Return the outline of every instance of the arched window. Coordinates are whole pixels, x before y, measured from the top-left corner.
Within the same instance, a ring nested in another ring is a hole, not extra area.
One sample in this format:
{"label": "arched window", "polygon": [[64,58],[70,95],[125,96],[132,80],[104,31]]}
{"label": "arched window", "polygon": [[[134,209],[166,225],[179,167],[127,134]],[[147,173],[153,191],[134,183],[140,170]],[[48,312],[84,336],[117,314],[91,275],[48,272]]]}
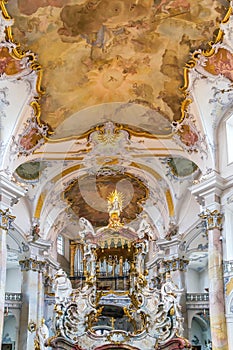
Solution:
{"label": "arched window", "polygon": [[233,114],[227,119],[226,124],[227,142],[227,150],[228,160],[228,164],[233,162]]}
{"label": "arched window", "polygon": [[57,250],[58,254],[63,255],[64,255],[64,237],[62,235],[58,235],[57,240]]}

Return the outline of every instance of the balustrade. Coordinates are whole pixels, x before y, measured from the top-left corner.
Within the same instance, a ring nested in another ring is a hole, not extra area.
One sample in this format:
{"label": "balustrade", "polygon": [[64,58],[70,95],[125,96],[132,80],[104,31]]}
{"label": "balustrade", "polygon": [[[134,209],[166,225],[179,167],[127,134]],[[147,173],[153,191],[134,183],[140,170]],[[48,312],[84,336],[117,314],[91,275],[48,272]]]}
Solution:
{"label": "balustrade", "polygon": [[189,301],[192,302],[204,302],[209,301],[209,294],[207,293],[187,293],[186,296],[186,301],[189,302]]}
{"label": "balustrade", "polygon": [[5,301],[16,301],[21,302],[22,300],[22,294],[20,293],[7,293],[9,292],[5,293]]}

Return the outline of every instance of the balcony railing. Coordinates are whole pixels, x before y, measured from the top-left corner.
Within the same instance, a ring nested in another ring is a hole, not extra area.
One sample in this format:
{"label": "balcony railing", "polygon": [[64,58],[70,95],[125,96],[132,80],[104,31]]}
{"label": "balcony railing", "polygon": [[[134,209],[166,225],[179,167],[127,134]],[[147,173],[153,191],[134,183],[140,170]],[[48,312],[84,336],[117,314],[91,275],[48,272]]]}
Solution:
{"label": "balcony railing", "polygon": [[206,311],[209,307],[209,294],[207,293],[187,293],[186,296],[186,305],[187,309],[192,310],[201,310],[206,309]]}
{"label": "balcony railing", "polygon": [[5,301],[20,302],[22,301],[22,294],[20,293],[5,293]]}
{"label": "balcony railing", "polygon": [[5,307],[10,310],[13,309],[20,309],[22,304],[22,294],[20,293],[11,293],[7,292],[6,294],[5,292]]}
{"label": "balcony railing", "polygon": [[209,294],[207,293],[187,293],[186,296],[186,301],[189,302],[208,302],[209,300]]}

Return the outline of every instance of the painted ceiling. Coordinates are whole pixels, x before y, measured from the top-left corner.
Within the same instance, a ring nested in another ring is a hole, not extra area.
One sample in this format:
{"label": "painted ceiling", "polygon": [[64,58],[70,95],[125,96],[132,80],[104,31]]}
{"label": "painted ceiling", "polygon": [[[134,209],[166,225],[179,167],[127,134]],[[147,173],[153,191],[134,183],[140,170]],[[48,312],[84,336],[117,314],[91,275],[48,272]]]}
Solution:
{"label": "painted ceiling", "polygon": [[[211,113],[216,111],[215,105],[222,114],[229,101],[219,104],[218,94],[229,91],[232,84],[233,61],[228,38],[219,28],[231,18],[228,0],[111,0],[96,0],[92,1],[76,0],[10,0],[6,3],[0,0],[4,16],[1,29],[0,62],[0,97],[1,117],[5,138],[3,145],[7,150],[3,164],[14,180],[28,189],[27,198],[30,207],[31,223],[39,224],[46,239],[61,232],[72,238],[77,237],[78,218],[85,217],[96,227],[108,225],[107,196],[116,188],[125,195],[125,202],[122,218],[129,225],[146,213],[157,229],[158,236],[164,237],[171,224],[175,224],[185,217],[181,209],[184,204],[183,198],[188,198],[188,205],[193,206],[190,196],[189,188],[201,175],[213,168],[214,156],[209,156],[214,149],[214,133],[212,124],[218,124]],[[207,91],[210,100],[204,101],[201,91]],[[73,228],[69,214],[70,208],[75,218]],[[11,139],[7,130],[11,129],[14,135]],[[195,88],[201,83],[205,84],[204,88]],[[212,89],[215,83],[219,84],[217,90]]]}
{"label": "painted ceiling", "polygon": [[70,207],[79,219],[79,217],[84,217],[90,221],[96,227],[107,226],[109,222],[109,216],[107,208],[107,198],[115,189],[123,195],[123,215],[125,223],[133,221],[143,209],[139,202],[145,202],[148,197],[148,191],[143,182],[129,174],[125,173],[120,175],[118,174],[106,176],[99,176],[97,177],[92,175],[81,177],[72,183],[65,189],[64,194],[65,199],[72,205]]}
{"label": "painted ceiling", "polygon": [[87,1],[81,0],[22,0],[14,1],[10,0],[7,6],[10,14],[15,20],[13,31],[14,37],[25,49],[29,49],[38,54],[39,61],[43,68],[43,85],[46,91],[41,101],[41,120],[49,125],[50,129],[55,131],[53,138],[83,133],[97,124],[107,120],[118,122],[158,135],[169,135],[171,131],[170,122],[181,119],[181,104],[184,97],[180,88],[183,84],[183,68],[190,57],[190,52],[200,48],[206,49],[208,41],[214,37],[214,32],[223,17],[229,5],[228,1],[220,0],[199,0],[194,2],[189,0],[116,0],[112,1],[104,0]]}

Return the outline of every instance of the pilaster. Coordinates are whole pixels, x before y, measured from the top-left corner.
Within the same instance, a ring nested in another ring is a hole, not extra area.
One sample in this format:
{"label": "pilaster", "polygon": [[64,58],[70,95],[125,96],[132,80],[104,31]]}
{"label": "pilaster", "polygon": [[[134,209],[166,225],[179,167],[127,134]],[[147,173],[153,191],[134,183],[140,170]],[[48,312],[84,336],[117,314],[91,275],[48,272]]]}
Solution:
{"label": "pilaster", "polygon": [[6,238],[9,230],[14,219],[14,217],[11,213],[11,207],[17,202],[20,197],[24,196],[25,190],[10,181],[2,175],[0,175],[0,287],[1,285],[0,292],[0,345],[2,342],[2,338],[4,322],[4,316],[5,294],[6,275],[7,253]]}
{"label": "pilaster", "polygon": [[31,258],[23,260],[19,262],[21,267],[22,275],[22,307],[20,321],[21,325],[19,335],[19,348],[21,349],[30,350],[34,348],[35,331],[44,316],[44,292],[43,275],[45,268],[46,263],[47,262]]}

